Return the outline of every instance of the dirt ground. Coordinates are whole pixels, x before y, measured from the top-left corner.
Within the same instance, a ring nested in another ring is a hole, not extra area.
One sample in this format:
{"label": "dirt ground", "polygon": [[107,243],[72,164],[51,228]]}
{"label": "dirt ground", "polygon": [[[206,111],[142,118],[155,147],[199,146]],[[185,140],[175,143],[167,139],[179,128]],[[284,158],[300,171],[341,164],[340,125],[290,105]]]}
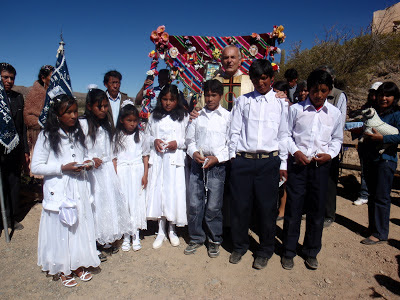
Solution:
{"label": "dirt ground", "polygon": [[[155,228],[154,223],[150,224],[150,230],[143,232],[142,251],[119,252],[109,257],[107,261],[94,271],[95,275],[91,281],[86,283],[78,281],[79,285],[73,288],[63,287],[60,281],[54,281],[52,276],[48,276],[36,265],[37,255],[37,238],[40,214],[42,209],[36,187],[25,185],[22,190],[25,211],[27,213],[22,222],[24,229],[13,233],[11,242],[6,244],[3,231],[0,240],[0,299],[18,299],[28,297],[34,299],[55,298],[72,299],[78,298],[101,299],[112,298],[123,299],[183,299],[187,298],[202,299],[237,299],[241,298],[268,299],[292,299],[296,298],[311,299],[356,299],[375,298],[392,299],[399,298],[400,292],[399,266],[400,262],[400,179],[396,178],[393,193],[389,240],[386,244],[367,246],[360,244],[367,226],[367,206],[353,206],[352,202],[357,196],[358,183],[357,172],[348,171],[341,174],[338,192],[336,223],[324,230],[322,250],[318,257],[320,265],[317,271],[308,270],[305,266],[303,258],[297,256],[294,261],[296,265],[292,271],[283,270],[280,264],[282,221],[277,223],[276,251],[264,271],[252,269],[253,258],[252,254],[257,238],[255,234],[251,234],[254,238],[251,249],[236,266],[227,262],[232,249],[227,236],[219,257],[212,259],[208,257],[205,246],[199,249],[196,254],[187,256],[182,253],[188,242],[186,227],[179,231],[181,243],[180,247],[172,247],[167,241],[160,249],[152,250]],[[306,221],[302,221],[302,235]]]}

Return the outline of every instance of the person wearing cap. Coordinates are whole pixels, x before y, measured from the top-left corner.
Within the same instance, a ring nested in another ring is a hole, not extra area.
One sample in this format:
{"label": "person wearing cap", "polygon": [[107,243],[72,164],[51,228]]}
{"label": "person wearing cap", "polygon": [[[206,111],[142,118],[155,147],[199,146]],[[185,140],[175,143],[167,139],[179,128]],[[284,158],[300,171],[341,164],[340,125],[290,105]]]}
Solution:
{"label": "person wearing cap", "polygon": [[[364,145],[364,143],[359,143],[357,149],[359,157],[361,169],[361,180],[360,191],[359,191],[357,200],[354,201],[353,204],[359,206],[368,203],[368,199],[369,195],[367,185],[365,180],[364,171],[364,159],[366,152]],[[367,102],[363,105],[361,109],[371,108],[369,107],[375,108],[376,104],[376,92],[378,88],[382,83],[383,82],[376,82],[371,85],[371,86],[368,93]]]}

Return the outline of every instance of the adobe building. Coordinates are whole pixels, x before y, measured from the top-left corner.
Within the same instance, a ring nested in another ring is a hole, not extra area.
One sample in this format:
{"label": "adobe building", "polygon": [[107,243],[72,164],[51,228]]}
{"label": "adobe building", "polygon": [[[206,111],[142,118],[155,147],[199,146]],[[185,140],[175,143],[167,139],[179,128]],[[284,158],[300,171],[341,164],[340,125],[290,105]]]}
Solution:
{"label": "adobe building", "polygon": [[400,33],[400,2],[393,5],[383,10],[378,10],[373,13],[372,32],[375,33],[388,33],[395,32]]}

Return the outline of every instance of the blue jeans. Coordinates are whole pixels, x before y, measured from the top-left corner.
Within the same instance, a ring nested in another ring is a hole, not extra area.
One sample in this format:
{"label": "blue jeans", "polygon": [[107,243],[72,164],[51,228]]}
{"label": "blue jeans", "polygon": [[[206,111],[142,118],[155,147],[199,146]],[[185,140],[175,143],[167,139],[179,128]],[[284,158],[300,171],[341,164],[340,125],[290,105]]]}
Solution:
{"label": "blue jeans", "polygon": [[361,170],[361,181],[360,190],[358,196],[358,197],[363,199],[368,200],[369,194],[367,184],[365,179],[364,162],[365,158],[364,157],[364,151],[361,149],[359,149],[363,146],[359,146],[358,151],[359,158],[360,162]]}
{"label": "blue jeans", "polygon": [[[191,169],[189,181],[189,194],[188,217],[188,226],[190,241],[201,244],[205,242],[206,238],[211,242],[219,244],[222,243],[223,224],[222,209],[224,188],[225,176],[225,164],[219,164],[204,170],[208,191],[206,200],[206,192],[203,177],[203,170],[200,165],[193,160],[191,165]],[[205,227],[206,231],[203,228],[203,219]]]}
{"label": "blue jeans", "polygon": [[397,166],[396,162],[385,160],[380,160],[378,161],[364,161],[364,168],[368,189],[370,193],[368,205],[369,231],[371,235],[381,240],[388,240],[391,199],[390,195],[395,171]]}

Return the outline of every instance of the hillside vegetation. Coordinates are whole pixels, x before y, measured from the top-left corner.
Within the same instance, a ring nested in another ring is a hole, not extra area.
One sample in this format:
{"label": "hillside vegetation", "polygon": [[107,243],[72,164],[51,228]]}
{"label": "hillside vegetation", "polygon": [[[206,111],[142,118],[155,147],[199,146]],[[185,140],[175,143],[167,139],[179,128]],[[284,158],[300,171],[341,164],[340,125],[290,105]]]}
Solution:
{"label": "hillside vegetation", "polygon": [[339,88],[345,90],[349,97],[349,107],[353,108],[358,106],[360,101],[365,101],[368,90],[371,84],[376,81],[393,81],[400,86],[400,34],[372,34],[363,32],[355,36],[347,31],[330,29],[323,40],[316,39],[314,46],[310,49],[300,50],[302,42],[298,42],[290,49],[286,64],[281,65],[281,70],[277,77],[281,80],[286,69],[295,68],[299,73],[299,79],[306,79],[308,75],[312,70],[321,65],[329,65],[333,67],[336,73],[336,78],[335,85]]}

